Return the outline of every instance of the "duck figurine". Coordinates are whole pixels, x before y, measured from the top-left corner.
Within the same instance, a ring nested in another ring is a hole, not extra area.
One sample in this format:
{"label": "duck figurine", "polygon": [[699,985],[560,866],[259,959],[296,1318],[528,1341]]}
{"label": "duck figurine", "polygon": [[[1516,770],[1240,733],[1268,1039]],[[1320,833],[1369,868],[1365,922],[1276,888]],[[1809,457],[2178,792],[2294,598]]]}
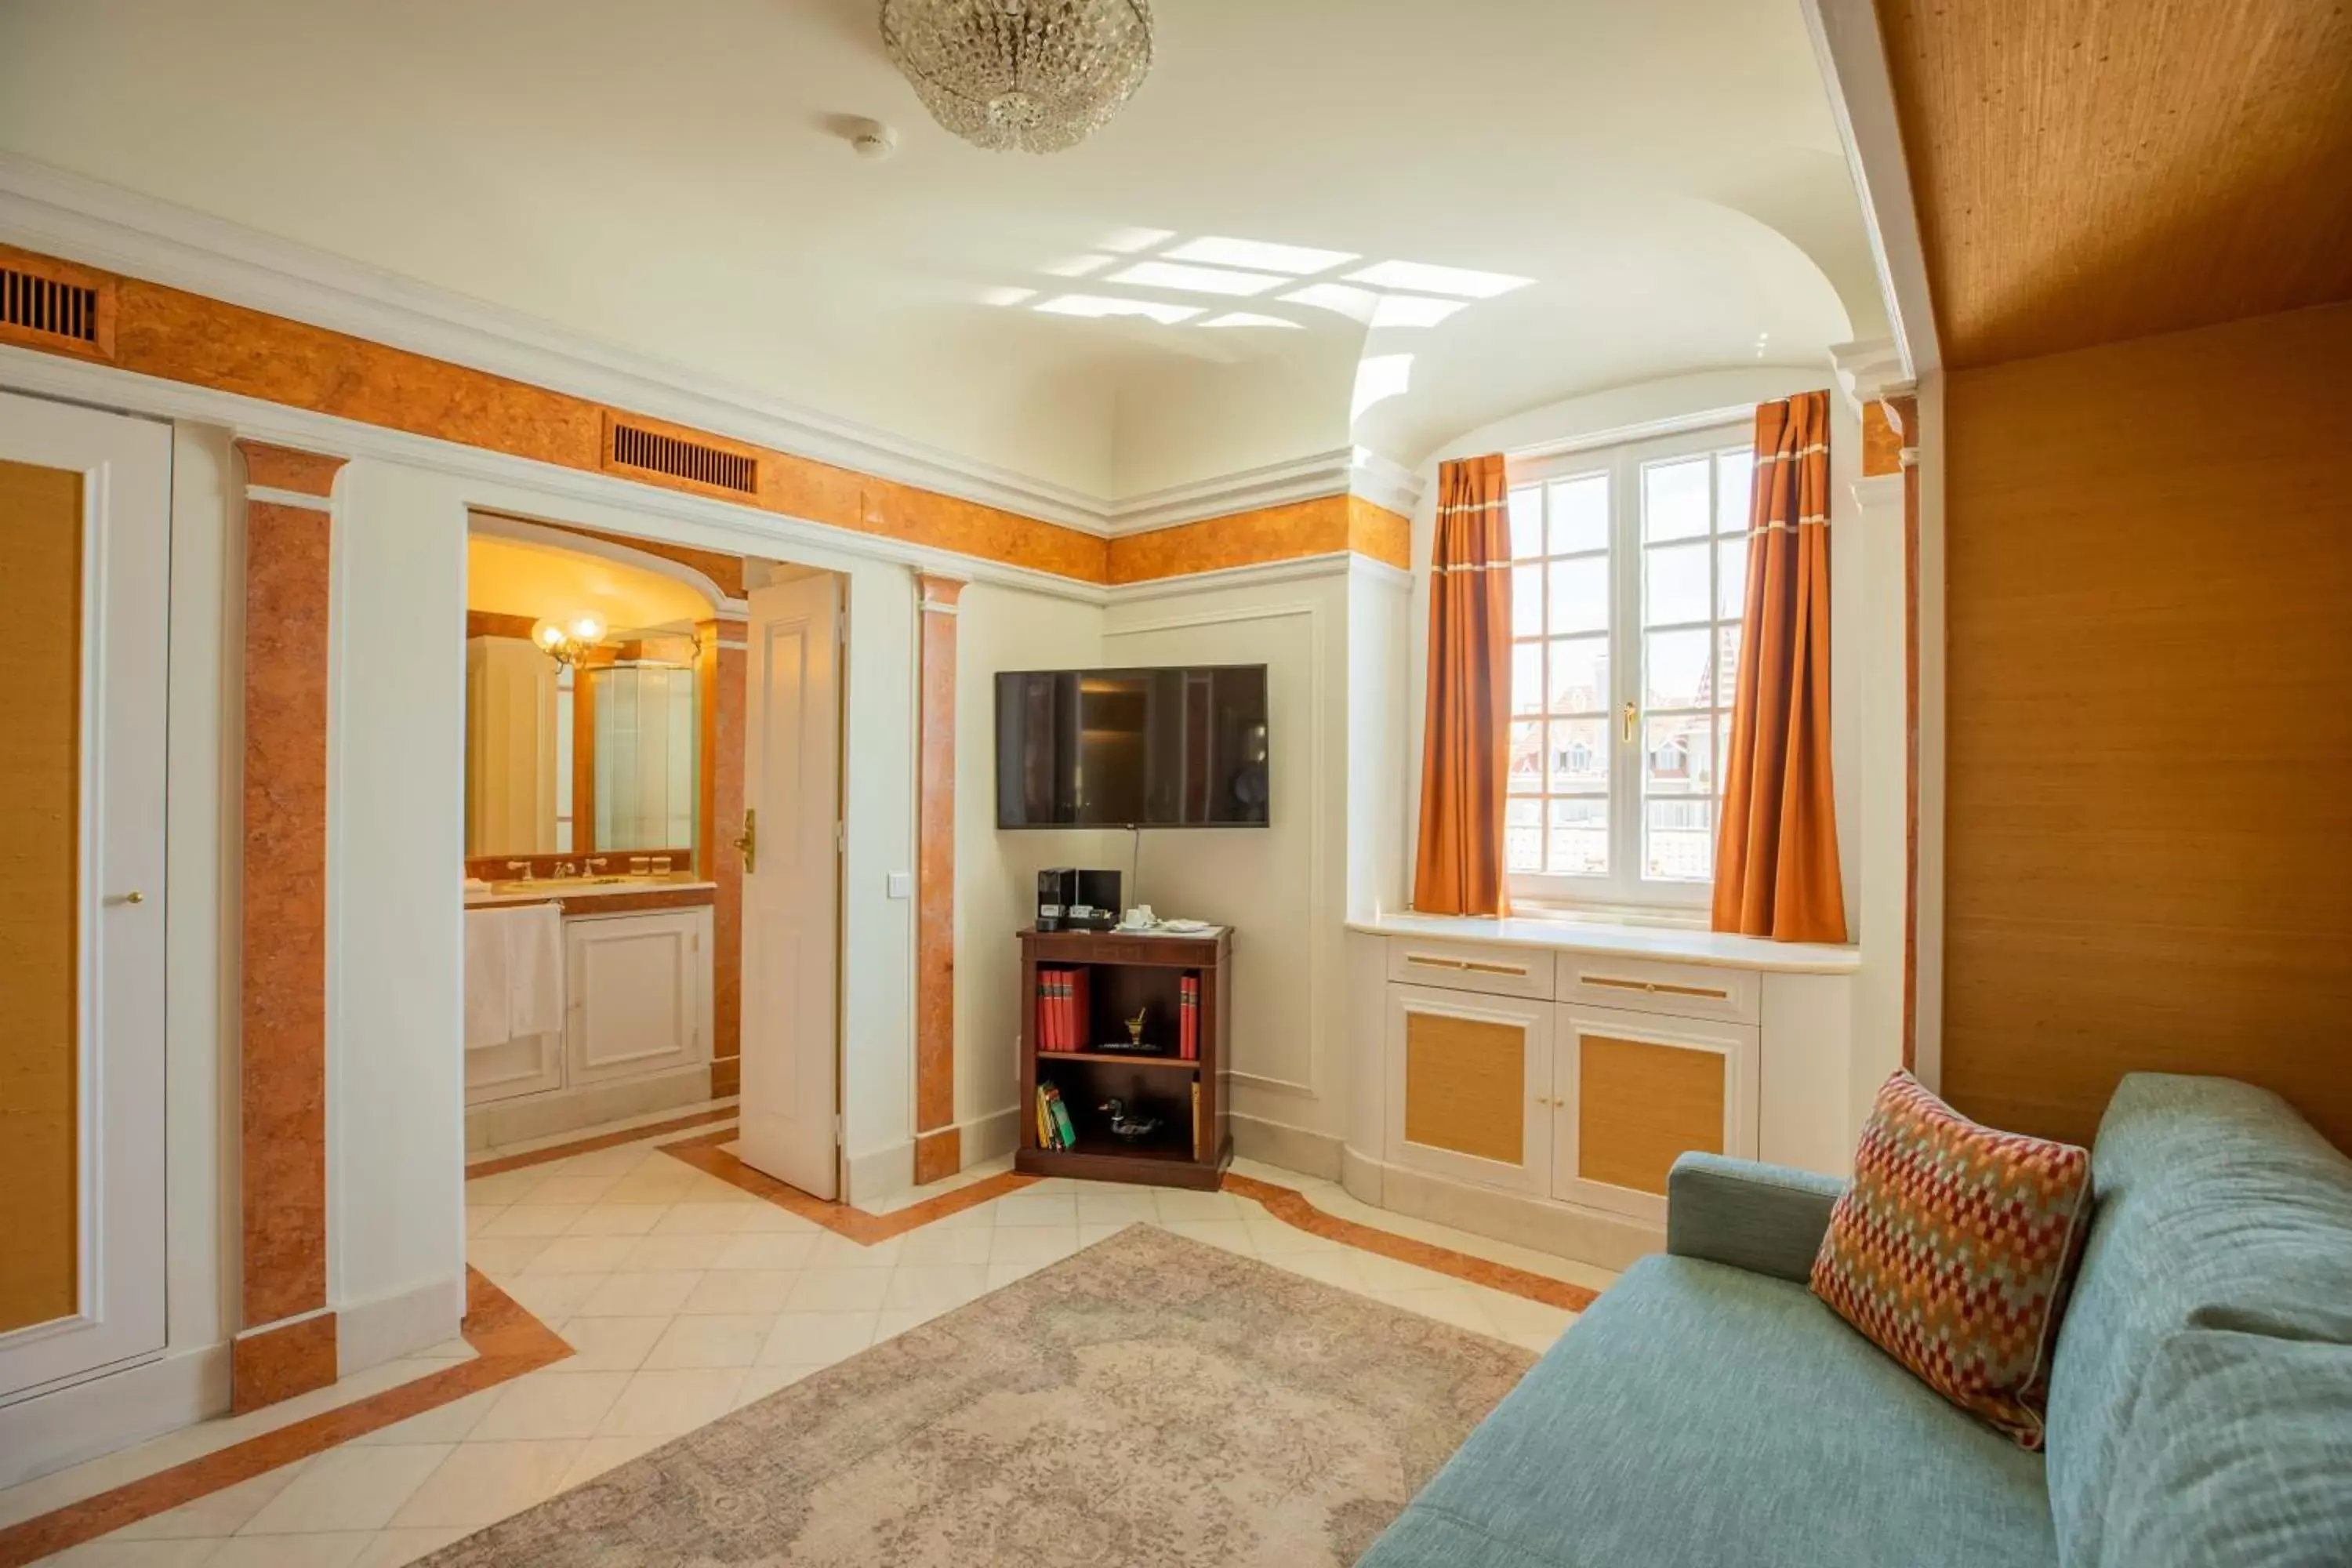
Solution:
{"label": "duck figurine", "polygon": [[1110,1131],[1114,1136],[1125,1141],[1135,1142],[1148,1137],[1162,1126],[1162,1118],[1129,1115],[1123,1099],[1112,1098],[1097,1108],[1108,1116]]}

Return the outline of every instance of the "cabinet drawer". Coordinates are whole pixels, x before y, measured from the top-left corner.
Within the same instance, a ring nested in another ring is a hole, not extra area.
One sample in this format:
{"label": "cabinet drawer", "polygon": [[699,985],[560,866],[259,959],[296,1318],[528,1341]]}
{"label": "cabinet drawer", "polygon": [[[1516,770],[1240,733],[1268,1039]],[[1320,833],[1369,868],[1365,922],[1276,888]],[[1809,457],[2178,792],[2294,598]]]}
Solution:
{"label": "cabinet drawer", "polygon": [[1559,1000],[1607,1007],[1749,1024],[1758,1023],[1760,1015],[1759,974],[1751,971],[1711,966],[1666,963],[1600,955],[1564,953],[1559,955]]}
{"label": "cabinet drawer", "polygon": [[1549,1000],[1554,994],[1554,955],[1548,951],[1433,941],[1392,936],[1388,942],[1390,979],[1402,984]]}

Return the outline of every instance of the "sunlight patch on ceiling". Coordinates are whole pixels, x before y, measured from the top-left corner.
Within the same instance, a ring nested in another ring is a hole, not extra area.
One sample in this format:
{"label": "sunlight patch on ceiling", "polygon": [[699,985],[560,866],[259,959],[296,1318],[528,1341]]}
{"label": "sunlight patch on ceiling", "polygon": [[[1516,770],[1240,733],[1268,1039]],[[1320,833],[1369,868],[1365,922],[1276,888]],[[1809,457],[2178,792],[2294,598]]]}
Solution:
{"label": "sunlight patch on ceiling", "polygon": [[1226,312],[1199,324],[1207,328],[1243,328],[1246,327],[1303,330],[1300,323],[1285,318],[1246,311]]}
{"label": "sunlight patch on ceiling", "polygon": [[1094,318],[1140,316],[1169,325],[1179,324],[1201,313],[1202,308],[1156,301],[1078,294],[1067,294],[1050,299],[1034,307],[1040,313]]}
{"label": "sunlight patch on ceiling", "polygon": [[1531,284],[1534,279],[1522,277],[1400,260],[1387,260],[1347,275],[1348,280],[1388,289],[1404,289],[1482,299],[1496,297]]}
{"label": "sunlight patch on ceiling", "polygon": [[1401,395],[1409,390],[1413,355],[1408,353],[1369,356],[1360,362],[1351,397],[1350,425],[1360,419],[1367,410],[1388,398]]}
{"label": "sunlight patch on ceiling", "polygon": [[1337,312],[1359,322],[1370,323],[1379,302],[1379,297],[1370,291],[1335,283],[1317,283],[1280,297],[1285,301]]}
{"label": "sunlight patch on ceiling", "polygon": [[1167,259],[1276,271],[1302,277],[1358,259],[1357,254],[1220,237],[1202,237],[1164,251]]}
{"label": "sunlight patch on ceiling", "polygon": [[1108,276],[1105,281],[1191,292],[1246,296],[1258,294],[1289,281],[1281,276],[1255,273],[1147,259]]}
{"label": "sunlight patch on ceiling", "polygon": [[1127,227],[1113,231],[1097,243],[1099,248],[1124,255],[1139,253],[1149,250],[1176,237],[1175,231],[1139,227]]}
{"label": "sunlight patch on ceiling", "polygon": [[979,295],[980,303],[999,307],[1008,307],[1017,305],[1034,298],[1038,292],[1036,289],[1007,286],[983,289]]}
{"label": "sunlight patch on ceiling", "polygon": [[1439,299],[1419,295],[1391,294],[1381,297],[1370,322],[1375,328],[1412,328],[1434,326],[1441,323],[1468,304],[1466,300]]}
{"label": "sunlight patch on ceiling", "polygon": [[1113,264],[1119,258],[1112,254],[1092,253],[1078,255],[1046,264],[1040,270],[1054,276],[1070,278],[1086,277]]}

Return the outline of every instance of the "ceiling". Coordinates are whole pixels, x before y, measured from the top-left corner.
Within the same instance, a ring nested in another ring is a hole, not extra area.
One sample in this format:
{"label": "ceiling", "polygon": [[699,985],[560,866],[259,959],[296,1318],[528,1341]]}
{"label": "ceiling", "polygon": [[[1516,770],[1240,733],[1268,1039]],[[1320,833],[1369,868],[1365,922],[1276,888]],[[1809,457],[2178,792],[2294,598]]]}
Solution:
{"label": "ceiling", "polygon": [[1955,366],[1983,364],[2352,298],[2352,10],[2340,0],[2167,0],[2156,6],[2120,0],[1879,0],[1878,9],[1920,222],[1944,357]]}
{"label": "ceiling", "polygon": [[[501,306],[823,414],[1109,502],[1359,444],[1410,466],[1449,437],[1526,408],[1601,388],[1713,367],[1819,363],[1828,345],[1885,332],[1865,232],[1797,5],[1790,0],[1550,0],[1545,5],[1448,0],[1161,0],[1151,77],[1109,127],[1076,151],[1045,158],[980,152],[935,127],[880,50],[872,0],[700,0],[656,11],[617,0],[366,0],[324,7],[297,0],[14,0],[0,8],[0,149]],[[1202,239],[1238,239],[1337,253],[1255,268],[1274,280],[1248,297],[1207,296],[1145,263],[1183,263]],[[887,163],[856,160],[842,135],[852,115],[894,123],[901,144]],[[1184,319],[1071,315],[1097,298]],[[1507,285],[1381,268],[1396,261],[1497,275]],[[1291,324],[1208,325],[1234,310]]]}
{"label": "ceiling", "polygon": [[711,600],[672,576],[586,552],[475,531],[467,539],[467,610],[567,622],[583,615],[594,615],[614,631],[689,628],[717,613]]}

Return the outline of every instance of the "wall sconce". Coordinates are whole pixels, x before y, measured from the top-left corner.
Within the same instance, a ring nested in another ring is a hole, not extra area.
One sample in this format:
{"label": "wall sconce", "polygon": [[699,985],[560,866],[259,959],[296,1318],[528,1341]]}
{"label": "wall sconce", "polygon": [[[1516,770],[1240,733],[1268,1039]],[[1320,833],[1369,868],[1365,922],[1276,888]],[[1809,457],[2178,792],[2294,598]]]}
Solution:
{"label": "wall sconce", "polygon": [[536,645],[561,665],[577,665],[603,638],[606,629],[600,618],[590,615],[581,615],[565,623],[551,619],[541,619],[533,626],[532,638]]}

